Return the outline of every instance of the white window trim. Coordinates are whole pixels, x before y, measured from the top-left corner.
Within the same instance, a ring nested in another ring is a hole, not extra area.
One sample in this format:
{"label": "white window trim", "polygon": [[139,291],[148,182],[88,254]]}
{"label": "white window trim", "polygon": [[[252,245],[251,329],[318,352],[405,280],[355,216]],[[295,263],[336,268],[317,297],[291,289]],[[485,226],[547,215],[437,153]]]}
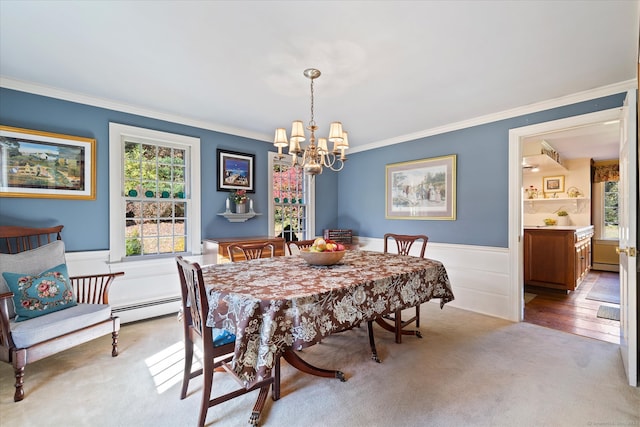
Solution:
{"label": "white window trim", "polygon": [[[305,174],[304,177],[305,181],[305,185],[308,190],[308,200],[306,201],[307,211],[306,233],[309,238],[313,238],[310,236],[315,236],[315,178]],[[268,187],[269,191],[268,210],[268,218],[269,236],[275,236],[275,226],[274,221],[275,215],[272,197],[273,181],[273,170],[274,162],[278,154],[275,152],[268,152]]]}
{"label": "white window trim", "polygon": [[600,182],[598,183],[594,183],[592,187],[592,222],[594,225],[594,232],[597,239],[608,241],[618,241],[619,237],[605,237],[605,205],[604,201],[605,191],[605,182]]}
{"label": "white window trim", "polygon": [[187,160],[190,173],[188,186],[186,190],[187,216],[187,233],[186,251],[195,255],[201,254],[201,188],[200,159],[200,138],[191,137],[114,123],[109,123],[109,187],[110,199],[109,208],[110,244],[109,259],[111,263],[123,261],[126,257],[125,242],[125,199],[122,193],[124,176],[123,167],[124,139],[128,137],[138,140],[148,140],[154,143],[164,143],[186,147],[191,154]]}

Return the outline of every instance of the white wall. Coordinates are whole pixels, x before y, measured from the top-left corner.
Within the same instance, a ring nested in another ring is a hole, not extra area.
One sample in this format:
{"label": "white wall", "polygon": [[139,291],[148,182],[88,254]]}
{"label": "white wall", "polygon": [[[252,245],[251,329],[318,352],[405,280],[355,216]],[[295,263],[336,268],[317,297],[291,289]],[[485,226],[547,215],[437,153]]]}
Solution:
{"label": "white wall", "polygon": [[[526,192],[523,197],[524,203],[523,218],[525,226],[544,225],[544,218],[558,218],[555,214],[558,210],[566,210],[569,214],[569,225],[591,225],[591,207],[590,158],[566,160],[563,164],[567,171],[559,173],[557,171],[549,172],[542,169],[538,172],[523,174],[523,188],[527,189],[531,185],[538,189],[542,189],[543,177],[550,176],[565,175],[565,191],[558,194],[558,199],[542,199],[542,195],[537,199],[530,200],[526,198]],[[579,189],[582,194],[581,198],[572,200],[568,198],[567,191],[573,187]]]}

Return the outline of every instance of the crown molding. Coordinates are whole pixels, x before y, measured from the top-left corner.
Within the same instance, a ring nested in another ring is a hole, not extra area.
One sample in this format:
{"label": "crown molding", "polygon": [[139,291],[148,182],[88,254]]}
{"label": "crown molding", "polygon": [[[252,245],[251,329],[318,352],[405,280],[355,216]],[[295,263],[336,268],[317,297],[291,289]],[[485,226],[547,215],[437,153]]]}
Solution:
{"label": "crown molding", "polygon": [[586,101],[620,93],[625,92],[629,90],[638,88],[637,79],[630,80],[562,97],[544,101],[491,114],[471,119],[448,124],[443,126],[433,128],[422,131],[387,139],[360,146],[349,150],[351,154],[415,140],[422,138],[436,135],[516,117]]}
{"label": "crown molding", "polygon": [[[624,92],[638,87],[637,80],[634,79],[570,95],[499,112],[420,131],[351,148],[350,153],[356,153],[415,140],[444,133],[458,130],[564,106]],[[137,106],[119,103],[106,99],[70,92],[55,88],[0,76],[0,87],[98,107],[157,119],[266,142],[271,142],[271,136],[209,122],[191,119],[186,117],[156,111]]]}
{"label": "crown molding", "polygon": [[270,136],[209,122],[191,119],[183,116],[165,113],[133,105],[115,102],[110,100],[67,91],[56,88],[0,76],[0,87],[58,99],[98,107],[142,116],[189,126],[262,141],[271,142]]}

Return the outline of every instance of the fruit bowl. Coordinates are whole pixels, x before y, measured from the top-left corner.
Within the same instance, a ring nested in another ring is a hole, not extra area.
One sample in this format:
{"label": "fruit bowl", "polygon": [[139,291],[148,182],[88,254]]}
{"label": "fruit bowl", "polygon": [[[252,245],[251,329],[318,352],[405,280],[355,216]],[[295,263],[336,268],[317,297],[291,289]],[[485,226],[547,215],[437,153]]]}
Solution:
{"label": "fruit bowl", "polygon": [[307,263],[311,265],[315,265],[326,266],[335,264],[340,261],[343,257],[346,251],[331,251],[317,252],[309,251],[308,247],[300,250],[300,255]]}

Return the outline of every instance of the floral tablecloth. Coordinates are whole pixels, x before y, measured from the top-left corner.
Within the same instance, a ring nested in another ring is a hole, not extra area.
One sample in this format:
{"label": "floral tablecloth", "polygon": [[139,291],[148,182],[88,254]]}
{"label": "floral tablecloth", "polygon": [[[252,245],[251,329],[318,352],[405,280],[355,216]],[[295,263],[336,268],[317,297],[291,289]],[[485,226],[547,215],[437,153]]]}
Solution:
{"label": "floral tablecloth", "polygon": [[310,266],[299,256],[278,257],[207,266],[203,267],[203,275],[208,291],[210,309],[207,326],[226,329],[236,335],[235,357],[233,363],[234,370],[248,386],[269,375],[277,356],[289,348],[300,349],[317,343],[327,336],[399,309],[411,307],[434,298],[440,298],[441,308],[454,298],[446,270],[440,261],[415,257],[356,250],[347,252],[340,262],[332,266]]}

